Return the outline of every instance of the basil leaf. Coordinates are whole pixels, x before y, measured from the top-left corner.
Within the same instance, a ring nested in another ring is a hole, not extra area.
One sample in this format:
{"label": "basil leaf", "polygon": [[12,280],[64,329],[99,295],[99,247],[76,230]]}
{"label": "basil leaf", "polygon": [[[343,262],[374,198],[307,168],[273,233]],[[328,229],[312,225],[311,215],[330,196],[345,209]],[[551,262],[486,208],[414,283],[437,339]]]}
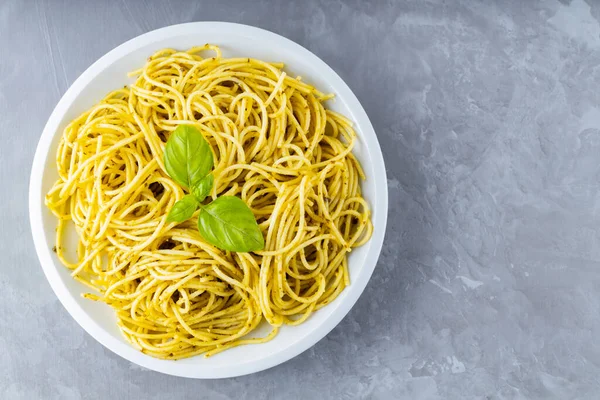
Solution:
{"label": "basil leaf", "polygon": [[208,195],[213,187],[214,179],[213,175],[209,174],[200,181],[198,185],[192,188],[192,192],[198,202],[202,202]]}
{"label": "basil leaf", "polygon": [[167,172],[172,179],[185,188],[191,188],[199,184],[202,179],[212,170],[214,162],[211,148],[198,129],[189,125],[179,125],[169,138],[166,144],[164,155],[164,163]]}
{"label": "basil leaf", "polygon": [[169,213],[167,217],[167,222],[183,222],[187,220],[192,217],[194,213],[197,209],[199,204],[194,196],[188,194],[174,204]]}
{"label": "basil leaf", "polygon": [[221,249],[236,252],[247,252],[264,249],[264,238],[252,212],[244,202],[237,197],[231,196],[223,196],[218,198],[208,205],[203,206],[198,219],[198,229],[203,238],[209,243]]}

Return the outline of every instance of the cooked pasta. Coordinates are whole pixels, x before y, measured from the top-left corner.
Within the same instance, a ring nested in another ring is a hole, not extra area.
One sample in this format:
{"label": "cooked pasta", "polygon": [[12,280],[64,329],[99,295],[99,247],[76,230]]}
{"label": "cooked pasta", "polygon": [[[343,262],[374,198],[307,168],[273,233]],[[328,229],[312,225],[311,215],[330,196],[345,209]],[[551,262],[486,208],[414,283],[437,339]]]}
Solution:
{"label": "cooked pasta", "polygon": [[[113,92],[69,124],[62,134],[56,156],[59,178],[46,196],[46,204],[58,218],[55,253],[76,279],[94,291],[83,296],[108,304],[114,309],[120,330],[131,344],[144,353],[163,359],[179,359],[200,354],[209,356],[237,345],[266,342],[275,336],[280,326],[300,324],[317,310],[334,300],[349,283],[347,253],[369,240],[372,230],[369,207],[361,195],[360,181],[365,175],[351,151],[356,138],[351,121],[323,106],[330,97],[298,79],[286,75],[282,65],[249,58],[224,58],[217,46],[207,45],[183,51],[164,49],[149,57],[144,67],[131,73],[136,82]],[[193,219],[179,224],[166,221],[170,208],[187,193],[166,174],[163,156],[166,141],[179,124],[190,124],[199,130],[211,146],[214,157],[214,184],[208,200],[225,195],[240,197],[252,211],[265,238],[265,249],[248,253],[221,251],[203,240]],[[64,231],[73,225],[80,239],[72,257],[65,247]],[[266,337],[253,337],[253,332],[264,320],[273,328]]]}

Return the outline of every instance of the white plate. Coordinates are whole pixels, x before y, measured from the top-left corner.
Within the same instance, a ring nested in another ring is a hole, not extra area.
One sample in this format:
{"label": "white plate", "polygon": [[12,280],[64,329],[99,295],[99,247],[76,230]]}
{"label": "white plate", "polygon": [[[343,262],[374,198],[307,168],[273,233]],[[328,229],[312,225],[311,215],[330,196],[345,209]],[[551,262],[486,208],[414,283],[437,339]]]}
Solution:
{"label": "white plate", "polygon": [[[55,108],[44,129],[35,155],[30,182],[29,202],[31,227],[37,253],[46,276],[58,298],[73,317],[88,333],[113,352],[143,367],[173,375],[195,378],[218,378],[238,376],[270,368],[294,357],[315,344],[334,328],[349,311],[363,291],[375,267],[384,237],[388,209],[386,172],[380,147],[374,130],[364,110],[351,90],[335,72],[321,60],[303,47],[276,34],[250,26],[218,22],[199,22],[166,27],[134,38],[106,54],[85,71],[68,90]],[[353,120],[359,137],[354,153],[364,167],[367,179],[362,185],[365,197],[370,204],[373,212],[374,235],[367,244],[353,251],[349,258],[351,283],[334,302],[314,314],[301,326],[283,327],[274,340],[264,344],[240,346],[208,358],[200,356],[176,361],[155,359],[138,351],[126,342],[118,330],[112,309],[103,304],[82,298],[81,294],[89,290],[71,278],[68,271],[51,251],[55,238],[56,219],[44,205],[44,196],[57,178],[55,154],[61,132],[71,120],[102,99],[110,91],[131,82],[126,73],[142,66],[149,55],[162,48],[184,49],[206,43],[212,43],[220,46],[225,57],[238,56],[285,62],[287,73],[302,75],[304,81],[311,83],[321,91],[336,93],[335,101],[329,101],[328,106]]]}

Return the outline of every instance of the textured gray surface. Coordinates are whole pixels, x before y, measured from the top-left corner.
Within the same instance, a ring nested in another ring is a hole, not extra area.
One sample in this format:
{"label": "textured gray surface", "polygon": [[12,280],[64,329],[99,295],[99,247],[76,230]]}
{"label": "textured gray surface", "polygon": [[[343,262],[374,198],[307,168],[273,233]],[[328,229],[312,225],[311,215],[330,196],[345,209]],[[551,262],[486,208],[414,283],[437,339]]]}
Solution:
{"label": "textured gray surface", "polygon": [[[600,188],[600,3],[570,1],[426,2],[258,2],[251,7],[243,2],[105,1],[0,1],[0,6],[0,161],[0,246],[4,254],[0,276],[0,397],[4,399],[62,399],[179,398],[242,399],[282,398],[381,399],[541,399],[594,398],[600,395]],[[340,73],[361,100],[379,134],[388,170],[391,210],[385,247],[371,282],[354,309],[334,331],[312,349],[275,369],[240,378],[210,381],[185,380],[143,370],[110,353],[90,337],[67,315],[45,280],[34,251],[27,219],[27,185],[34,149],[48,115],[69,85],[97,58],[127,39],[161,26],[197,20],[227,20],[259,26],[287,36],[316,53]]]}

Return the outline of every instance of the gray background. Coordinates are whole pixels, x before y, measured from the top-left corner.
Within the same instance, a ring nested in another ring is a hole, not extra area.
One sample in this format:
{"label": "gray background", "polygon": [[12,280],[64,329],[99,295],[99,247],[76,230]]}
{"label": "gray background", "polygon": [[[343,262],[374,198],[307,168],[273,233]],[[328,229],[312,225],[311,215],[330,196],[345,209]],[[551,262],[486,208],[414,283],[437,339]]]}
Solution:
{"label": "gray background", "polygon": [[[115,399],[127,398],[294,399],[402,399],[549,399],[594,398],[600,395],[600,189],[600,3],[589,1],[504,1],[479,3],[468,1],[348,1],[271,2],[173,1],[0,1],[0,244],[3,256],[0,277],[0,394],[3,399]],[[144,370],[110,353],[84,332],[63,309],[44,278],[32,245],[26,204],[29,173],[36,144],[49,114],[65,90],[93,61],[122,42],[150,30],[171,24],[203,20],[235,21],[266,28],[296,41],[321,57],[343,77],[364,105],[378,134],[387,165],[391,208],[385,245],[374,276],[354,309],[330,335],[304,354],[271,370],[236,379],[203,381],[184,380]]]}

